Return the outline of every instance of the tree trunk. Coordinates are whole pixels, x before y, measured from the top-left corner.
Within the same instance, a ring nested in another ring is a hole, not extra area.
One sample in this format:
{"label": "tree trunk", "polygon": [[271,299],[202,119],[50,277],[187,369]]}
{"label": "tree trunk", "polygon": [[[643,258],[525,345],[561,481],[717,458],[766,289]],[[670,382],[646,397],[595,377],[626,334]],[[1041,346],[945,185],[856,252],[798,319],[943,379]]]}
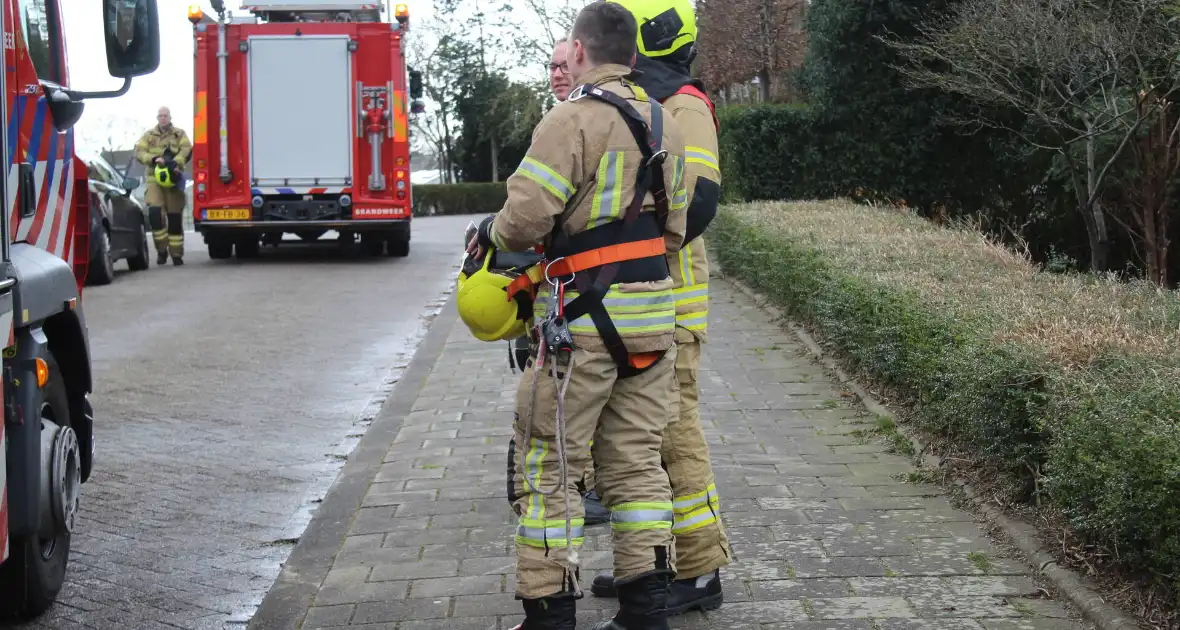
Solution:
{"label": "tree trunk", "polygon": [[[1086,223],[1090,243],[1091,255],[1091,272],[1102,272],[1107,270],[1109,241],[1104,211],[1097,197],[1096,137],[1091,135],[1085,140],[1086,152],[1086,187],[1085,194],[1087,198],[1080,208],[1084,215],[1089,214],[1089,219]],[[1091,131],[1090,121],[1086,119],[1087,129]]]}
{"label": "tree trunk", "polygon": [[771,100],[771,82],[769,69],[764,67],[758,74],[760,94],[760,100],[764,103],[769,103]]}
{"label": "tree trunk", "polygon": [[490,139],[491,178],[491,182],[499,182],[498,173],[498,151],[499,149],[497,141],[494,135]]}

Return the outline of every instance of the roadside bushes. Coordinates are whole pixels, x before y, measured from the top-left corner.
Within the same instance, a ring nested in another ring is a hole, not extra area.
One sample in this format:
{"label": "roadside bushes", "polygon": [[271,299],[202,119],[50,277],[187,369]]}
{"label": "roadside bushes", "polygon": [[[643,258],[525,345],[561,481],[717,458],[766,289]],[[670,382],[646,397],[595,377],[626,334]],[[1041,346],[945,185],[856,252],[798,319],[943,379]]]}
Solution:
{"label": "roadside bushes", "polygon": [[412,186],[413,216],[431,216],[477,214],[493,214],[501,209],[507,198],[506,184],[502,182],[492,183],[468,183],[425,185],[416,185]]}
{"label": "roadside bushes", "polygon": [[1142,283],[1126,284],[1080,275],[1042,273],[1024,259],[971,231],[942,229],[912,214],[836,202],[760,203],[724,207],[711,229],[710,242],[726,272],[740,278],[819,331],[857,369],[886,385],[911,411],[910,420],[921,429],[944,436],[1026,483],[1026,500],[1037,494],[1060,508],[1075,531],[1114,551],[1130,566],[1164,575],[1180,575],[1180,335],[1180,295]]}

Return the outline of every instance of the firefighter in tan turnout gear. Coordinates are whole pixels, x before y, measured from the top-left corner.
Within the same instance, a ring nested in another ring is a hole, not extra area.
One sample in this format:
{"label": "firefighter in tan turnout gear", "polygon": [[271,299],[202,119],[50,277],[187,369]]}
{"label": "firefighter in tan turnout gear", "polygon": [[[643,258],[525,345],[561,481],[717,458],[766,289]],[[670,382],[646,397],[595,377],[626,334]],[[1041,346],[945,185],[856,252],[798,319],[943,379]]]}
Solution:
{"label": "firefighter in tan turnout gear", "polygon": [[[555,42],[548,67],[550,88],[557,101],[564,102],[568,96],[571,87],[567,58],[567,38],[560,38]],[[588,465],[583,476],[583,482],[579,488],[583,501],[585,525],[590,526],[609,522],[609,513],[603,505],[594,488],[594,473],[592,465]],[[529,336],[525,335],[513,341],[513,351],[510,355],[510,363],[513,367],[518,366],[523,370],[527,364],[531,345]],[[515,437],[509,440],[508,463],[508,482],[507,497],[510,504],[516,500],[513,478],[515,473],[514,463],[516,454]]]}
{"label": "firefighter in tan turnout gear", "polygon": [[[665,427],[677,407],[674,285],[666,259],[683,245],[687,193],[683,187],[684,151],[682,135],[669,114],[639,88],[624,81],[635,58],[636,22],[623,7],[598,0],[581,9],[568,41],[568,63],[575,90],[543,118],[521,165],[508,181],[508,200],[499,213],[483,221],[468,250],[477,258],[499,251],[521,252],[542,244],[545,259],[513,279],[484,269],[462,280],[457,297],[460,314],[474,331],[497,331],[509,339],[516,329],[503,305],[524,294],[532,298],[532,317],[538,333],[537,354],[520,382],[516,406],[515,510],[518,515],[516,593],[526,611],[521,630],[562,630],[575,628],[575,600],[581,596],[578,551],[584,536],[583,510],[576,488],[593,450],[597,487],[611,513],[615,584],[620,604],[618,615],[593,627],[605,630],[662,630],[668,628],[665,609],[669,582],[675,571],[672,493],[658,454]],[[493,313],[507,320],[501,326],[487,319]]]}
{"label": "firefighter in tan turnout gear", "polygon": [[[729,563],[730,547],[721,522],[719,502],[708,447],[702,430],[698,404],[701,343],[705,342],[708,305],[708,264],[701,234],[715,215],[720,191],[717,128],[711,105],[700,82],[691,78],[689,67],[696,53],[695,41],[697,30],[690,0],[611,0],[630,10],[639,24],[638,52],[634,80],[674,117],[686,141],[685,185],[691,200],[688,208],[685,246],[668,260],[676,285],[676,339],[678,346],[676,365],[680,396],[678,417],[672,420],[665,431],[661,454],[673,490],[677,575],[667,599],[670,616],[696,609],[712,609],[721,605],[723,599],[719,569]],[[593,580],[592,591],[597,596],[614,596],[613,576],[604,573]]]}
{"label": "firefighter in tan turnout gear", "polygon": [[181,174],[192,150],[192,145],[186,133],[172,124],[169,108],[162,107],[158,110],[157,125],[145,132],[136,145],[136,159],[145,166],[147,185],[145,196],[159,264],[166,263],[170,254],[174,265],[183,265],[184,244],[183,215],[186,205],[185,191]]}

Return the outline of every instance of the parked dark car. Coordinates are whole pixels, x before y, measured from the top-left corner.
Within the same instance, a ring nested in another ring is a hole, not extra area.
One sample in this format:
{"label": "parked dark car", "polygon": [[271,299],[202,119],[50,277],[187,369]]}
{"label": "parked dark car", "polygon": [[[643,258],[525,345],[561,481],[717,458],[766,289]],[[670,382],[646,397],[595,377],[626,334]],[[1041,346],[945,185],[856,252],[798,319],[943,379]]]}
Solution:
{"label": "parked dark car", "polygon": [[114,276],[114,266],[117,261],[126,259],[130,270],[135,271],[148,269],[150,260],[148,237],[148,213],[145,205],[130,194],[141,184],[137,179],[124,177],[111,164],[101,157],[97,157],[89,162],[89,182],[91,217],[91,257],[87,283],[101,285],[112,283]]}

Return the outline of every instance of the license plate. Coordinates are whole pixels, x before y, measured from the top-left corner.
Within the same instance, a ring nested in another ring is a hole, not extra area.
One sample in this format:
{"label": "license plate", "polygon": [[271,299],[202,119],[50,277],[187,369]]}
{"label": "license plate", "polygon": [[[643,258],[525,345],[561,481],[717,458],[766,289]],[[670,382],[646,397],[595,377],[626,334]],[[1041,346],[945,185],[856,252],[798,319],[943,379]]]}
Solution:
{"label": "license plate", "polygon": [[251,219],[251,211],[248,209],[210,209],[206,211],[206,218],[209,220],[247,220]]}

